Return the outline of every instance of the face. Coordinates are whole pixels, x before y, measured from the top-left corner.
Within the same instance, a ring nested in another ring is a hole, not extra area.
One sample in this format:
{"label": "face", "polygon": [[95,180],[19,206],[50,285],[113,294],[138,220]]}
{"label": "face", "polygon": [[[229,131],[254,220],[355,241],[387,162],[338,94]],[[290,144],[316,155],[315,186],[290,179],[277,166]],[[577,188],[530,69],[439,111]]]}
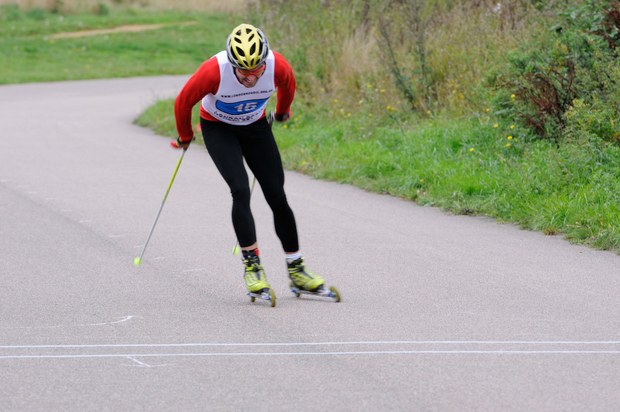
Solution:
{"label": "face", "polygon": [[255,86],[258,80],[264,73],[266,68],[266,64],[262,64],[262,65],[252,70],[247,70],[235,68],[235,74],[238,79],[245,87],[250,88]]}

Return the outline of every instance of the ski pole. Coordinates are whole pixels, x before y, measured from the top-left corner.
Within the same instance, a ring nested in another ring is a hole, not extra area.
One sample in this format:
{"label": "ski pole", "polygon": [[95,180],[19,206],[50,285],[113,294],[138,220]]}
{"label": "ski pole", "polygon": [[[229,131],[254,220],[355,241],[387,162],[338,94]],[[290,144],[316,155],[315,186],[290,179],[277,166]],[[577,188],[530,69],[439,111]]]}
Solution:
{"label": "ski pole", "polygon": [[156,225],[159,218],[164,205],[176,176],[179,169],[180,165],[187,150],[187,148],[184,148],[181,155],[178,160],[173,174],[166,191],[160,207],[147,239],[145,244],[139,257],[135,257],[134,261],[134,265],[137,266],[141,265],[142,258],[153,233]]}
{"label": "ski pole", "polygon": [[[272,125],[275,119],[275,112],[271,111],[267,113],[266,118],[267,121],[270,126]],[[238,240],[237,240],[234,245],[232,250],[232,254],[234,255],[238,255],[240,250]],[[256,182],[256,178],[254,175],[253,178],[250,191],[250,198],[251,198]]]}

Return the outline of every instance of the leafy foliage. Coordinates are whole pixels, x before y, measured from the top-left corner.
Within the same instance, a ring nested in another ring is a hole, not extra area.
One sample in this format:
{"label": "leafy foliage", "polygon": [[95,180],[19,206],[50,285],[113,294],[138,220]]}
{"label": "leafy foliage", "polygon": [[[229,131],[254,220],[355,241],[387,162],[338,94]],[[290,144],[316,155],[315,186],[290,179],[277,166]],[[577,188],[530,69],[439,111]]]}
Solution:
{"label": "leafy foliage", "polygon": [[620,103],[618,48],[620,44],[620,2],[590,0],[562,14],[562,20],[536,42],[525,45],[510,57],[511,71],[496,83],[499,87],[512,89],[517,98],[512,106],[503,103],[504,114],[517,117],[538,136],[558,141],[566,137],[578,138],[581,134],[611,141],[619,141],[620,127],[615,120],[620,116]]}

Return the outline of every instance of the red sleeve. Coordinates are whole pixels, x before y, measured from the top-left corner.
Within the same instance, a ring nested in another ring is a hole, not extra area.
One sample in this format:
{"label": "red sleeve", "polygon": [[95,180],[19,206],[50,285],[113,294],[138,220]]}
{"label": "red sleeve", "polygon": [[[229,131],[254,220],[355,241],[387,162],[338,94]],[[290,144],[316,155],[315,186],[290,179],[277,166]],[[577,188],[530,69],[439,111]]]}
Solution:
{"label": "red sleeve", "polygon": [[275,57],[275,69],[274,80],[277,90],[276,114],[279,115],[290,114],[290,108],[294,98],[296,87],[296,82],[291,65],[288,62],[282,55],[276,52],[273,52]]}
{"label": "red sleeve", "polygon": [[184,142],[191,140],[194,136],[192,125],[192,108],[205,96],[210,93],[215,94],[219,88],[220,78],[220,71],[218,62],[216,58],[212,57],[201,65],[196,72],[192,75],[176,98],[174,106],[174,110],[177,130],[180,140]]}

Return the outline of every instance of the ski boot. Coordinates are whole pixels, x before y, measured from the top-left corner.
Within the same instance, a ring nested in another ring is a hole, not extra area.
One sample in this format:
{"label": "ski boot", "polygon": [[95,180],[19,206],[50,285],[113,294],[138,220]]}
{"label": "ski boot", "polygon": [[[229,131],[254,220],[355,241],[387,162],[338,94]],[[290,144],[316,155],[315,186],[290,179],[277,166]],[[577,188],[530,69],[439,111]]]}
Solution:
{"label": "ski boot", "polygon": [[291,280],[290,287],[293,294],[299,298],[303,294],[327,298],[336,302],[340,302],[340,295],[338,290],[332,286],[328,288],[325,287],[325,280],[321,277],[306,270],[303,262],[303,258],[299,258],[289,263],[287,263],[289,276]]}
{"label": "ski boot", "polygon": [[244,279],[246,287],[248,291],[247,295],[250,297],[251,302],[254,302],[258,298],[270,302],[272,308],[276,306],[276,297],[274,292],[267,281],[265,272],[260,262],[259,256],[253,251],[247,252],[243,250],[243,262],[245,266]]}

